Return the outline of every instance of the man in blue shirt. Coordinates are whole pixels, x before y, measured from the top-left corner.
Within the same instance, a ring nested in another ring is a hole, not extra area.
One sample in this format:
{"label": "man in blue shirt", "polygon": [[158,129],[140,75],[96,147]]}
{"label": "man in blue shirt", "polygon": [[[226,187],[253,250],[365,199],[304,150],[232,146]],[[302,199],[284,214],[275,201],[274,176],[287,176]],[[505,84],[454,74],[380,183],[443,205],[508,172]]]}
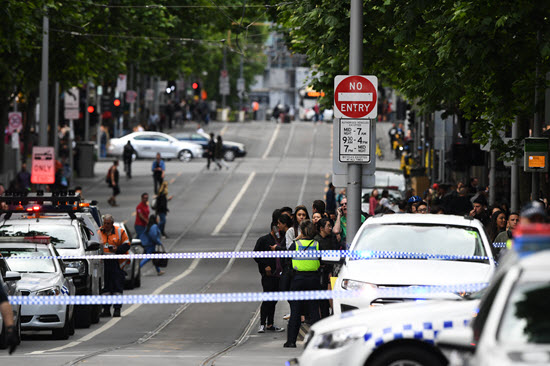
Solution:
{"label": "man in blue shirt", "polygon": [[165,173],[165,164],[163,160],[161,160],[161,154],[157,152],[156,159],[152,164],[152,168],[154,183],[154,193],[156,194],[158,193],[158,189],[162,183],[164,179]]}

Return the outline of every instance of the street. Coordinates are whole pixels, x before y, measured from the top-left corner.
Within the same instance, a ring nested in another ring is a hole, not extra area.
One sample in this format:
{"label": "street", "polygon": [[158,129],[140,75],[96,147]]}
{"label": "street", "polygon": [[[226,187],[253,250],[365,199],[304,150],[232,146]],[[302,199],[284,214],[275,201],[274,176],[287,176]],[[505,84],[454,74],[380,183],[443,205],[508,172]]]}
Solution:
{"label": "street", "polygon": [[[168,252],[192,252],[252,250],[258,237],[267,234],[272,211],[276,208],[305,204],[310,210],[313,200],[324,198],[331,171],[331,124],[250,122],[246,123],[212,123],[204,129],[223,134],[225,139],[241,142],[247,146],[248,156],[231,161],[229,170],[206,170],[206,159],[195,159],[188,164],[173,160],[167,162],[166,177],[173,200],[169,202],[165,246]],[[113,364],[125,359],[136,365],[147,365],[154,361],[165,364],[206,365],[282,365],[289,358],[298,356],[302,349],[284,349],[286,333],[257,334],[259,303],[244,303],[152,305],[124,305],[121,318],[105,318],[88,329],[77,329],[76,334],[66,341],[53,340],[48,332],[24,332],[23,341],[14,355],[1,354],[0,361],[16,365],[31,364],[52,365],[85,363],[90,365]],[[126,290],[124,294],[159,294],[253,292],[261,292],[260,277],[253,259],[209,259],[181,260],[171,259],[164,276],[157,276],[150,262],[143,268],[141,289]],[[152,196],[151,160],[138,160],[132,165],[133,179],[127,180],[121,168],[120,184],[122,193],[117,198],[119,207],[111,207],[106,203],[111,191],[103,180],[112,160],[105,160],[95,164],[95,178],[77,180],[75,184],[82,184],[84,198],[98,200],[102,213],[112,213],[117,221],[126,221],[132,231],[135,218],[135,208],[142,192],[148,192]],[[288,302],[278,302],[275,325],[287,328],[282,316],[289,312]],[[384,140],[389,124],[379,124],[378,135]],[[387,159],[377,165],[396,167],[397,162]],[[192,130],[195,126],[185,126],[185,130]]]}

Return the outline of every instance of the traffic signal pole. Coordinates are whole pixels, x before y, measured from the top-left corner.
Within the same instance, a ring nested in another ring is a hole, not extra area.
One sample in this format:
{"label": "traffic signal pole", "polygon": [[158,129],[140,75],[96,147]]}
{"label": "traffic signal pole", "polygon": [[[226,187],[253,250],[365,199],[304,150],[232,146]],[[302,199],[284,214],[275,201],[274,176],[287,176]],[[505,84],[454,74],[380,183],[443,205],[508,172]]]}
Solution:
{"label": "traffic signal pole", "polygon": [[[49,19],[47,15],[43,15],[43,25],[42,56],[41,73],[40,94],[39,92],[40,100],[40,109],[39,132],[39,146],[48,146],[48,87],[49,53]],[[48,11],[46,7],[44,11]]]}
{"label": "traffic signal pole", "polygon": [[[355,163],[350,163],[348,166],[347,178],[348,176],[347,189],[347,237],[346,236],[347,244],[351,243],[361,224],[361,199],[362,177],[362,165]],[[362,43],[363,11],[362,0],[351,0],[350,11],[350,41],[349,64],[349,75],[362,75],[363,52]]]}

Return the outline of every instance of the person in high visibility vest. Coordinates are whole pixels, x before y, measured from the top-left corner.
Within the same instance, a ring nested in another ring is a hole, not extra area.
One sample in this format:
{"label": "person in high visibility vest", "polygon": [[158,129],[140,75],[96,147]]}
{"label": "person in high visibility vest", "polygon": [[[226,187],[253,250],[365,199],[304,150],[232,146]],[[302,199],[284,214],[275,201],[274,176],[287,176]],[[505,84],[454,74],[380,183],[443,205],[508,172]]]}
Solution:
{"label": "person in high visibility vest", "polygon": [[[98,232],[100,241],[104,248],[105,254],[127,254],[130,248],[130,243],[127,235],[124,229],[114,225],[114,219],[112,215],[106,214],[103,218],[103,225]],[[104,261],[104,288],[102,292],[111,295],[121,295],[123,292],[123,288],[125,275],[124,268],[129,263],[129,259],[109,259]],[[113,317],[120,317],[122,304],[113,304],[114,310]],[[111,305],[104,305],[101,317],[111,317],[110,310]]]}
{"label": "person in high visibility vest", "polygon": [[[292,259],[292,267],[294,274],[291,282],[290,291],[299,291],[320,290],[320,264],[319,255],[314,253],[320,250],[318,242],[313,239],[316,234],[316,230],[315,226],[311,220],[305,219],[300,224],[300,229],[301,233],[292,244],[289,248],[290,251],[301,252],[311,252],[312,256],[295,255]],[[285,348],[295,348],[301,321],[301,309],[303,305],[307,310],[307,314],[312,324],[316,322],[320,317],[318,301],[314,300],[305,301],[290,301],[290,305],[291,313],[288,325],[287,341],[284,345]]]}

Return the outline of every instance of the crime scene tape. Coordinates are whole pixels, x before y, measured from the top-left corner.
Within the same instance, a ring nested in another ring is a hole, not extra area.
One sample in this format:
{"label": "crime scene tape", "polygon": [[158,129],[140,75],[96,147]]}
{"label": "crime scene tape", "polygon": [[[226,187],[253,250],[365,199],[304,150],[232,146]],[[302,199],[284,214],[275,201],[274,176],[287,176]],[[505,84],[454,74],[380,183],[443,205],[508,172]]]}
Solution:
{"label": "crime scene tape", "polygon": [[494,246],[492,247],[497,248],[507,248],[507,243],[505,242],[495,242],[491,244]]}
{"label": "crime scene tape", "polygon": [[403,288],[388,288],[370,289],[363,291],[326,290],[310,291],[266,292],[226,293],[210,293],[144,295],[110,295],[36,296],[9,296],[10,304],[23,305],[92,305],[115,304],[167,304],[200,303],[252,302],[316,300],[336,298],[348,298],[364,296],[366,294],[373,295],[377,297],[392,296],[417,296],[421,297],[437,293],[450,293],[455,294],[476,292],[486,287],[489,283],[464,284],[433,286],[410,286]]}
{"label": "crime scene tape", "polygon": [[330,257],[334,258],[348,257],[354,260],[381,259],[426,259],[449,260],[472,261],[487,261],[491,259],[486,256],[471,256],[431,254],[408,252],[378,251],[370,251],[358,250],[354,251],[344,250],[324,250],[322,251],[245,251],[235,252],[231,251],[223,252],[191,252],[169,253],[135,254],[112,254],[71,256],[67,255],[57,256],[13,256],[8,259],[59,259],[63,260],[84,259],[184,259],[228,259],[233,258],[242,259],[265,258],[309,258]]}

